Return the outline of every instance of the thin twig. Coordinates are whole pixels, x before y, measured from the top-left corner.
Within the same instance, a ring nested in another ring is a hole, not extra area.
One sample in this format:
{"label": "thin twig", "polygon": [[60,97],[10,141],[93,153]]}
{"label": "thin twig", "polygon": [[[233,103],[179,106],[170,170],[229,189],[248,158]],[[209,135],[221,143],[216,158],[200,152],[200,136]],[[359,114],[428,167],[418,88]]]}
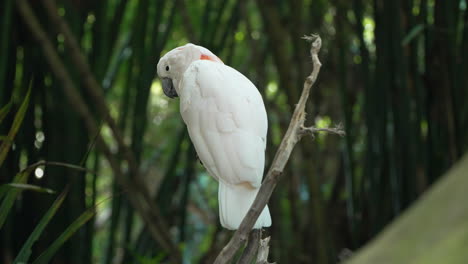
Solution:
{"label": "thin twig", "polygon": [[88,145],[87,151],[86,152],[83,156],[83,157],[80,162],[80,166],[84,166],[87,159],[89,155],[94,148],[96,144],[97,138],[98,140],[98,135],[101,133],[102,127],[103,126],[102,121],[99,125],[99,127],[98,131],[94,136],[91,141]]}
{"label": "thin twig", "polygon": [[313,71],[305,80],[301,96],[292,116],[288,129],[285,134],[277,151],[271,166],[262,184],[254,202],[243,220],[239,228],[235,233],[227,245],[223,249],[215,260],[215,264],[228,263],[239,249],[246,241],[249,233],[252,229],[254,224],[266,205],[281,175],[294,147],[304,134],[300,131],[304,128],[305,115],[305,108],[311,88],[317,79],[321,65],[318,55],[321,47],[321,38],[318,35],[304,36],[304,39],[312,42],[310,50],[313,64]]}
{"label": "thin twig", "polygon": [[330,128],[318,128],[313,126],[309,127],[306,127],[302,126],[299,131],[300,135],[309,135],[313,137],[311,138],[315,138],[315,134],[319,132],[324,132],[338,135],[342,137],[346,135],[346,133],[343,128],[342,124],[338,124],[336,127]]}
{"label": "thin twig", "polygon": [[92,170],[88,169],[84,167],[79,166],[72,164],[60,162],[50,161],[38,161],[38,162],[31,164],[27,167],[20,172],[22,172],[34,169],[40,166],[56,166],[69,168],[75,170],[86,172],[91,174],[95,174],[96,172]]}

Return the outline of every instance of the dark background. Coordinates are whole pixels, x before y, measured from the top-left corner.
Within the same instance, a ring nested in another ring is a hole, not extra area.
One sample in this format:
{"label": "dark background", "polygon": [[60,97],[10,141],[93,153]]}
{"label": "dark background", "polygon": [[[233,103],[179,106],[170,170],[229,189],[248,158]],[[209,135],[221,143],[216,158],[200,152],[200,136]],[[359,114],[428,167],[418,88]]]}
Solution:
{"label": "dark background", "polygon": [[[343,249],[356,250],[372,238],[414,201],[462,156],[468,145],[468,25],[467,1],[463,0],[334,0],[250,0],[238,1],[136,0],[94,1],[88,0],[58,1],[58,14],[68,25],[81,49],[76,51],[66,45],[67,37],[59,31],[60,25],[52,19],[44,4],[51,0],[31,1],[2,0],[0,4],[0,107],[13,100],[12,111],[1,124],[1,135],[6,135],[29,87],[31,91],[29,107],[12,148],[0,169],[0,183],[11,182],[14,176],[28,165],[41,160],[61,162],[85,167],[97,173],[86,173],[67,167],[39,166],[28,182],[60,192],[69,184],[69,192],[64,203],[33,248],[32,259],[38,256],[75,219],[88,208],[98,204],[95,217],[78,231],[58,252],[52,263],[158,263],[167,261],[170,254],[160,242],[154,240],[140,214],[127,197],[146,187],[152,195],[150,201],[167,224],[163,232],[181,253],[185,263],[211,263],[232,233],[220,227],[217,212],[217,185],[199,163],[178,112],[178,102],[164,96],[155,73],[159,57],[173,48],[191,42],[207,47],[225,62],[240,71],[255,83],[263,95],[269,118],[267,160],[269,164],[286,129],[294,106],[298,100],[305,78],[312,69],[308,43],[300,38],[313,32],[321,35],[323,43],[319,56],[323,64],[317,83],[312,90],[307,109],[307,124],[322,127],[343,123],[348,136],[320,135],[313,140],[307,137],[297,145],[269,204],[274,225],[266,232],[272,236],[270,255],[277,263],[336,263]],[[58,195],[25,191],[16,201],[0,233],[0,263],[10,263],[42,216]],[[38,42],[18,9],[19,3],[28,3],[67,72],[74,87],[78,90],[110,151],[105,155],[71,99],[64,92],[63,78],[53,71],[43,50],[45,42]],[[96,102],[88,89],[89,77],[72,57],[78,52],[85,55],[89,68],[126,144],[130,147],[145,183],[131,187],[117,183],[114,169],[108,163],[109,154],[116,160],[124,176],[132,182],[135,177],[99,108],[103,105]]]}

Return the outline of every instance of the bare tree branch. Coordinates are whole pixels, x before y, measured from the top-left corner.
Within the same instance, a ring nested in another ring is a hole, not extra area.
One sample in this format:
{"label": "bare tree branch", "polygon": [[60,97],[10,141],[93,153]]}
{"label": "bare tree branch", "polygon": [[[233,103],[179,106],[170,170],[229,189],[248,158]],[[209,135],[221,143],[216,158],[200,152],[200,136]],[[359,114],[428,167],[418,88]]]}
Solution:
{"label": "bare tree branch", "polygon": [[276,264],[274,263],[270,263],[268,262],[269,248],[269,242],[271,237],[266,237],[265,239],[261,239],[256,262],[258,264]]}
{"label": "bare tree branch", "polygon": [[[96,104],[105,120],[110,126],[117,141],[120,150],[123,150],[124,156],[128,161],[131,172],[134,176],[131,180],[126,177],[123,172],[119,162],[104,141],[99,132],[99,129],[91,113],[77,89],[63,63],[56,51],[54,46],[39,23],[26,0],[17,0],[16,3],[20,14],[33,35],[37,39],[50,66],[53,73],[62,84],[62,88],[70,103],[77,112],[83,119],[90,135],[98,135],[96,142],[99,149],[106,157],[113,171],[118,182],[129,194],[129,200],[142,217],[147,225],[152,236],[161,246],[169,252],[169,256],[174,263],[182,263],[179,249],[173,242],[168,231],[167,225],[163,220],[158,209],[154,205],[146,187],[139,176],[139,170],[134,160],[133,155],[123,141],[123,139],[107,109],[106,103],[97,83],[94,79],[74,38],[70,38],[71,31],[63,28],[65,24],[59,16],[55,22],[61,24],[61,29],[65,29],[64,36],[68,43],[75,41],[75,46],[70,48],[73,57],[78,67],[88,89],[92,94],[93,99],[97,102]],[[55,7],[55,14],[58,16],[55,3],[47,2]],[[49,15],[54,16],[53,11]],[[47,9],[52,7],[46,5]]]}
{"label": "bare tree branch", "polygon": [[285,134],[277,151],[272,164],[264,180],[257,196],[251,207],[242,222],[239,228],[235,233],[227,245],[223,249],[215,260],[215,264],[228,263],[241,246],[246,242],[249,233],[252,229],[258,217],[266,205],[283,171],[293,149],[296,144],[302,137],[306,133],[339,131],[336,129],[330,129],[304,128],[305,115],[305,108],[311,88],[317,79],[320,69],[321,63],[318,57],[318,53],[321,47],[321,39],[318,35],[304,36],[306,40],[312,42],[310,50],[313,64],[313,71],[305,80],[301,96],[292,116],[289,126]]}
{"label": "bare tree branch", "polygon": [[320,132],[324,132],[334,134],[336,134],[342,137],[346,135],[346,133],[343,128],[342,124],[338,124],[338,125],[332,128],[317,128],[312,126],[310,127],[301,127],[299,131],[299,135],[303,136],[304,135],[309,135],[313,137],[314,138],[316,133]]}
{"label": "bare tree branch", "polygon": [[261,242],[260,240],[261,238],[261,229],[254,229],[250,234],[249,239],[247,245],[237,263],[238,264],[242,264],[247,263],[247,264],[251,263],[254,258],[255,257]]}

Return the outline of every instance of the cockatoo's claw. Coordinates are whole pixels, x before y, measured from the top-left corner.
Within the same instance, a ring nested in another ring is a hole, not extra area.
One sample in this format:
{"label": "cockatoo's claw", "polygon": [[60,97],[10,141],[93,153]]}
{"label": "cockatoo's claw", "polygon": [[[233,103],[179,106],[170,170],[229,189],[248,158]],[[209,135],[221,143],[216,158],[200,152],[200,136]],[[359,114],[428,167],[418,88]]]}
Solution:
{"label": "cockatoo's claw", "polygon": [[177,97],[178,95],[174,87],[172,79],[168,78],[162,78],[162,85],[163,91],[165,95],[171,98]]}

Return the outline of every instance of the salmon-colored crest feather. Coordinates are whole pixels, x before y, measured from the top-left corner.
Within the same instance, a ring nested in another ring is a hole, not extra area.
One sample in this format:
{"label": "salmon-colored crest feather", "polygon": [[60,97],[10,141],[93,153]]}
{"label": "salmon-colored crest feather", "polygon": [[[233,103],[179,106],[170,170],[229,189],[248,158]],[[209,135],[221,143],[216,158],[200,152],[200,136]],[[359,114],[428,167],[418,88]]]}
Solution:
{"label": "salmon-colored crest feather", "polygon": [[209,55],[202,54],[200,57],[200,60],[210,60],[210,61],[223,63],[222,60],[221,61],[218,57],[214,56],[216,57],[213,57]]}

